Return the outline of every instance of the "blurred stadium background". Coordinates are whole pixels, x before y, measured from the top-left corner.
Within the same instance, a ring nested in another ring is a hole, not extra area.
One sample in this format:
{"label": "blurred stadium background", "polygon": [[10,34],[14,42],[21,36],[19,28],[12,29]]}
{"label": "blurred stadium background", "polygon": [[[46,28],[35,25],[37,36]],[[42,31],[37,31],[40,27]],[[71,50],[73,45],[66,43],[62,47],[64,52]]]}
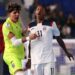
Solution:
{"label": "blurred stadium background", "polygon": [[[7,16],[6,17],[7,12],[6,14],[7,4],[10,2],[15,2],[19,3],[22,7],[22,9],[21,13],[20,18],[24,27],[25,26],[33,19],[34,14],[33,14],[36,7],[38,3],[44,6],[45,7],[49,7],[51,11],[50,12],[48,15],[50,15],[47,17],[49,17],[54,20],[55,20],[59,29],[61,33],[61,36],[66,44],[66,46],[71,53],[73,53],[73,54],[75,58],[75,0],[0,0],[0,75],[9,75],[9,74],[7,66],[4,62],[2,58],[2,55],[4,47],[3,38],[1,28],[2,30],[2,25],[5,20]],[[63,51],[62,49],[61,51],[61,49],[57,43],[56,40],[53,40],[54,47],[53,48],[54,51],[56,56],[56,64],[57,74],[55,75],[75,75],[75,61],[69,61],[67,57],[65,55]]]}

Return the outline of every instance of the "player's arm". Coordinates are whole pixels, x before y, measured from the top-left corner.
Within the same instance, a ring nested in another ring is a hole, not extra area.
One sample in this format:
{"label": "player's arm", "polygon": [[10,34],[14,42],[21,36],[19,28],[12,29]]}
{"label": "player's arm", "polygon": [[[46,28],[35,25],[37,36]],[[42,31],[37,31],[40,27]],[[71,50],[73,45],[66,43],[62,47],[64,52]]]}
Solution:
{"label": "player's arm", "polygon": [[60,46],[62,47],[67,56],[68,56],[69,60],[71,60],[71,57],[74,61],[74,58],[72,54],[68,52],[64,43],[64,42],[60,36],[56,36],[58,37],[55,37]]}
{"label": "player's arm", "polygon": [[8,37],[11,41],[14,46],[17,46],[27,41],[28,40],[32,40],[36,38],[38,36],[35,34],[30,34],[29,36],[20,38],[21,39],[17,39],[15,35],[11,32],[9,32]]}
{"label": "player's arm", "polygon": [[[31,68],[31,41],[30,39],[28,46],[28,53],[29,51],[28,56],[28,60],[26,64],[26,68],[29,69]],[[31,31],[31,29],[29,29],[33,26],[30,26],[34,24],[32,23],[31,22],[28,26],[28,30]],[[30,31],[30,33],[31,33],[31,32]]]}
{"label": "player's arm", "polygon": [[56,39],[59,44],[63,49],[66,54],[71,61],[71,56],[73,60],[74,59],[73,55],[67,51],[66,47],[64,43],[64,42],[60,36],[60,32],[58,28],[57,27],[56,23],[54,21],[53,24],[53,33]]}
{"label": "player's arm", "polygon": [[26,26],[26,27],[22,29],[22,35],[27,36],[29,34],[30,30],[29,31],[29,26]]}

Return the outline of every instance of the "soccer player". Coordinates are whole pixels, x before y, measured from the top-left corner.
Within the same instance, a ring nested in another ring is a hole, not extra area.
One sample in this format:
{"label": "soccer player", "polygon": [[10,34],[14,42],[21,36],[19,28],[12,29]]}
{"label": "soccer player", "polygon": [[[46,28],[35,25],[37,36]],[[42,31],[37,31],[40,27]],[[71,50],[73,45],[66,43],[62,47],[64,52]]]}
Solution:
{"label": "soccer player", "polygon": [[5,44],[5,48],[3,56],[3,58],[5,62],[8,66],[10,74],[13,75],[24,75],[24,70],[26,70],[22,68],[22,61],[21,63],[22,59],[24,59],[25,55],[23,43],[30,39],[31,40],[35,39],[37,37],[36,34],[30,34],[30,35],[26,37],[24,36],[23,38],[22,33],[22,29],[21,24],[19,18],[21,7],[21,6],[16,3],[10,3],[8,6],[8,11],[7,9],[8,15],[8,17],[4,23],[2,29],[4,40]]}
{"label": "soccer player", "polygon": [[36,33],[38,37],[36,39],[32,40],[31,41],[31,68],[33,71],[34,75],[55,75],[55,71],[54,73],[55,69],[55,59],[54,54],[52,48],[52,43],[53,37],[54,35],[56,39],[59,44],[63,49],[69,59],[71,60],[72,57],[74,59],[72,55],[73,54],[70,54],[67,50],[63,41],[60,36],[60,33],[55,22],[54,21],[52,22],[48,21],[50,20],[45,20],[45,9],[40,5],[38,6],[37,7],[35,11],[35,21],[31,22],[29,25],[30,29],[30,33]]}

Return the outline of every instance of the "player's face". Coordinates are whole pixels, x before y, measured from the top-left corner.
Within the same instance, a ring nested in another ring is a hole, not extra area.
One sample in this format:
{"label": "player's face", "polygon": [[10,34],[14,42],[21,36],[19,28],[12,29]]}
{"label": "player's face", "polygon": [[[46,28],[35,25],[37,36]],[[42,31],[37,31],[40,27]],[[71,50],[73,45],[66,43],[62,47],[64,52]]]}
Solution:
{"label": "player's face", "polygon": [[19,18],[20,12],[15,10],[11,12],[10,11],[9,16],[10,18],[13,22],[17,22]]}
{"label": "player's face", "polygon": [[35,14],[36,17],[38,17],[38,19],[41,19],[39,20],[44,19],[45,14],[45,10],[42,6],[38,6],[36,9]]}

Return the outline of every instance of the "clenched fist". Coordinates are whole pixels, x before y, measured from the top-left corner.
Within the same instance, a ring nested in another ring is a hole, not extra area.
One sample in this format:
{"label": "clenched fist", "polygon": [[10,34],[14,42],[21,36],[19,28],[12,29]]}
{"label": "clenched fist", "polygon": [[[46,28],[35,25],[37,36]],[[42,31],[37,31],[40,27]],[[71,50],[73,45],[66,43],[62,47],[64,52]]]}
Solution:
{"label": "clenched fist", "polygon": [[38,36],[34,33],[35,34],[31,33],[29,36],[30,40],[36,39]]}

